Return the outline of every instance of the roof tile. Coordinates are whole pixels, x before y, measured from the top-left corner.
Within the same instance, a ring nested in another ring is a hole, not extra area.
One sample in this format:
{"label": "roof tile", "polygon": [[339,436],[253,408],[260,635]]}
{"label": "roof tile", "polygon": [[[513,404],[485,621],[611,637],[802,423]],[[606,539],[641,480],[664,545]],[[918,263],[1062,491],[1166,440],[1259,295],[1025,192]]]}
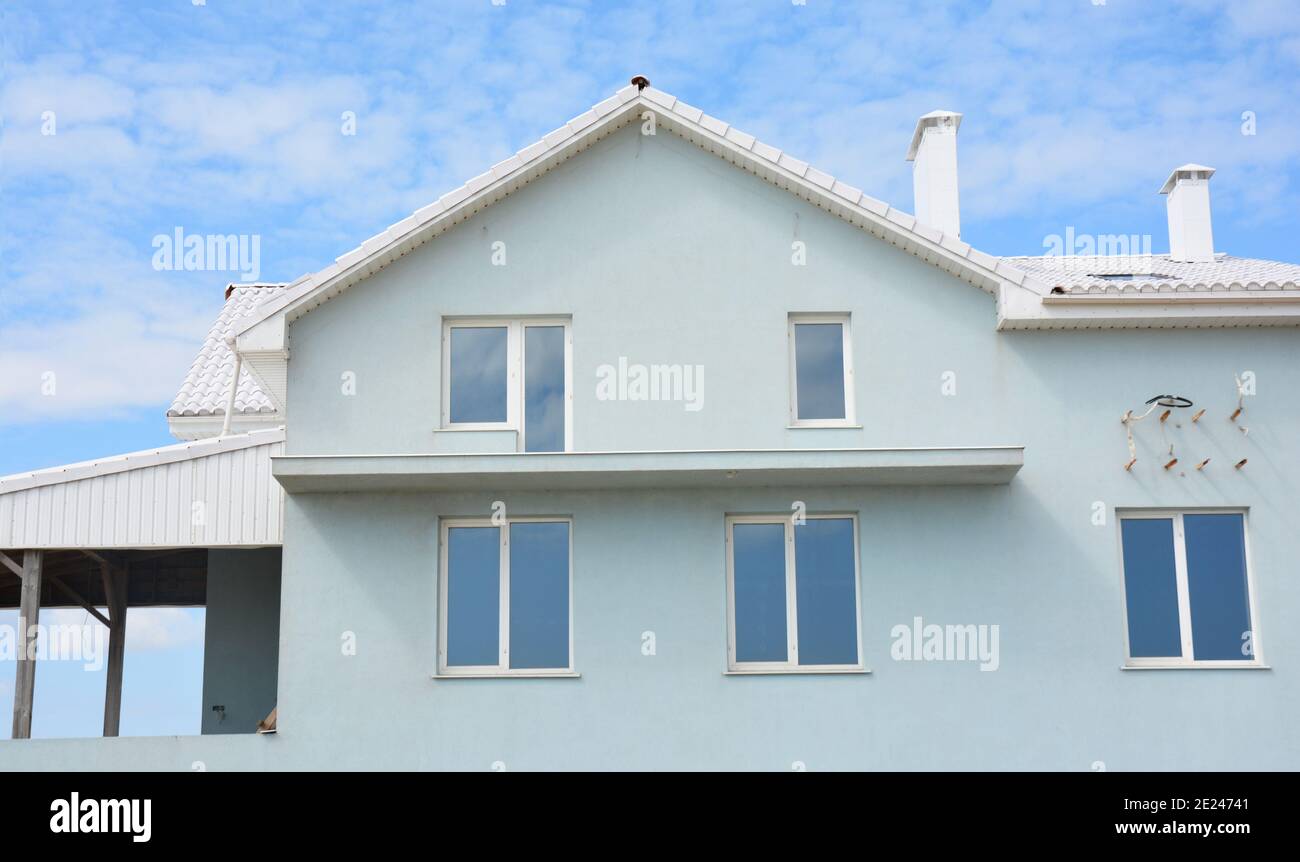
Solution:
{"label": "roof tile", "polygon": [[725,138],[729,141],[745,150],[752,150],[756,141],[755,137],[739,130],[731,126],[725,133]]}
{"label": "roof tile", "polygon": [[793,173],[797,176],[802,177],[806,174],[809,168],[808,163],[783,153],[777,160],[779,166]]}
{"label": "roof tile", "polygon": [[648,100],[665,108],[671,110],[677,101],[676,97],[651,87],[647,87],[642,93],[642,96]]}
{"label": "roof tile", "polygon": [[853,204],[857,204],[863,196],[862,190],[838,180],[834,180],[831,189],[833,193]]}
{"label": "roof tile", "polygon": [[527,164],[545,152],[548,148],[547,144],[543,141],[538,141],[519,151],[516,155],[523,164]]}
{"label": "roof tile", "polygon": [[[234,356],[225,339],[231,335],[231,324],[254,311],[257,305],[284,292],[288,285],[278,284],[236,285],[221,308],[167,413],[171,417],[224,415],[234,366]],[[246,368],[242,367],[235,401],[237,414],[274,414],[276,410],[271,400],[259,386]]]}
{"label": "roof tile", "polygon": [[890,208],[888,204],[882,201],[864,193],[859,200],[858,205],[882,217],[886,217]]}
{"label": "roof tile", "polygon": [[571,131],[576,134],[597,121],[600,115],[595,112],[593,108],[571,119],[566,125]]}
{"label": "roof tile", "polygon": [[699,121],[700,125],[710,132],[720,136],[725,136],[730,124],[708,115],[702,115]]}
{"label": "roof tile", "polygon": [[673,112],[684,117],[693,123],[698,123],[703,115],[703,111],[679,100],[674,104]]}
{"label": "roof tile", "polygon": [[834,177],[826,173],[811,167],[808,167],[803,175],[805,179],[824,189],[832,189],[835,182]]}
{"label": "roof tile", "polygon": [[593,109],[599,116],[604,116],[612,112],[621,106],[624,102],[619,97],[614,96],[601,101],[594,106]]}
{"label": "roof tile", "polygon": [[1029,256],[1004,258],[1008,265],[1025,272],[1042,282],[1071,294],[1120,294],[1146,291],[1176,293],[1238,290],[1245,292],[1300,291],[1300,265],[1276,261],[1219,255],[1212,261],[1200,262],[1173,261],[1168,254],[1155,255]]}

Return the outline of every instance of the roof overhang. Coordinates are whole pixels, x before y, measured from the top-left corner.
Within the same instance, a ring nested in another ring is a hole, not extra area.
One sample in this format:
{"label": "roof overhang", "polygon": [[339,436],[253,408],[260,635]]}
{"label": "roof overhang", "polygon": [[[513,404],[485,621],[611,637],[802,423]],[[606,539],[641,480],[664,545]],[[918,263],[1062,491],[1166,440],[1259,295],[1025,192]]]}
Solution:
{"label": "roof overhang", "polygon": [[[195,416],[167,416],[168,429],[173,436],[182,441],[195,441],[220,436],[224,425],[224,413]],[[281,413],[259,413],[237,412],[232,418],[230,433],[239,434],[258,430],[275,428],[284,425],[285,420]]]}
{"label": "roof overhang", "polygon": [[719,450],[614,452],[305,456],[278,456],[272,462],[273,476],[289,493],[397,491],[538,491],[646,489],[743,488],[770,486],[949,485],[1007,484],[1023,464],[1023,446],[980,447],[869,449]]}
{"label": "roof overhang", "polygon": [[1122,328],[1214,328],[1300,326],[1300,295],[1271,291],[1245,295],[1236,291],[1211,291],[1173,294],[1169,292],[1136,293],[1052,294],[1036,299],[1008,291],[998,298],[998,330]]}

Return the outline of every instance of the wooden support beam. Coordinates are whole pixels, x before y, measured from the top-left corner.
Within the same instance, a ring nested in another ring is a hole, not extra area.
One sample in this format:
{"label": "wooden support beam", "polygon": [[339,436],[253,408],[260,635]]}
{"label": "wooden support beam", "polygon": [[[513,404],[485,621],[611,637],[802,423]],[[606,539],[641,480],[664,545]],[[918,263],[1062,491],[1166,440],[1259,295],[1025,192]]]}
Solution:
{"label": "wooden support beam", "polygon": [[125,566],[130,558],[129,553],[104,550],[76,549],[83,555],[97,563],[109,565],[116,568],[120,568]]}
{"label": "wooden support beam", "polygon": [[105,594],[109,607],[109,642],[104,709],[104,737],[114,737],[119,736],[126,628],[128,584],[130,575],[129,568],[125,566],[114,571],[105,561],[101,566],[101,576],[104,582]]}
{"label": "wooden support beam", "polygon": [[110,630],[111,628],[111,620],[113,616],[113,583],[111,567],[107,562],[102,561],[99,566],[105,600],[108,608],[110,620]]}
{"label": "wooden support beam", "polygon": [[[170,548],[148,551],[136,551],[131,554],[130,561],[135,562],[168,557],[180,554],[192,553],[194,549],[190,548]],[[125,561],[121,564],[125,565]]]}
{"label": "wooden support beam", "polygon": [[23,575],[23,568],[4,552],[0,552],[0,563],[7,567],[16,575],[21,578]]}
{"label": "wooden support beam", "polygon": [[110,620],[80,594],[66,584],[56,575],[47,573],[46,575],[53,585],[106,626],[111,627]]}
{"label": "wooden support beam", "polygon": [[24,554],[21,576],[22,580],[19,619],[18,651],[15,677],[14,706],[12,739],[29,739],[31,734],[36,656],[36,639],[39,620],[42,568],[44,553],[39,550],[26,550]]}
{"label": "wooden support beam", "polygon": [[110,563],[105,557],[98,553],[87,549],[79,549],[80,553],[94,561],[101,564],[101,565]]}

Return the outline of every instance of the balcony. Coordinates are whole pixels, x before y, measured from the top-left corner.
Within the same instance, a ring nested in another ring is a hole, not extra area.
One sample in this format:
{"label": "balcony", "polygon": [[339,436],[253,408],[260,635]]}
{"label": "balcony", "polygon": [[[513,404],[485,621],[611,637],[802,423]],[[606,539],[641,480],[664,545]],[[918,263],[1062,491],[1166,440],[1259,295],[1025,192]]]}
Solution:
{"label": "balcony", "polygon": [[272,458],[272,474],[287,492],[394,491],[676,489],[782,486],[938,485],[981,485],[1008,484],[1024,463],[1024,449],[1020,445],[991,447],[648,451],[622,452],[516,453],[305,456],[281,455]]}

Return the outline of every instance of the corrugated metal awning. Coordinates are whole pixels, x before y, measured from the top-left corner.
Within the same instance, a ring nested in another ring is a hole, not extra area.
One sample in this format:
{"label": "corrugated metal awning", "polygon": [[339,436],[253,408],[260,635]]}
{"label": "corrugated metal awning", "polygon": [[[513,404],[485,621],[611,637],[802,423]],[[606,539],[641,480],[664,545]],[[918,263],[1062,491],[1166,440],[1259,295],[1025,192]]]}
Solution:
{"label": "corrugated metal awning", "polygon": [[283,491],[271,475],[271,456],[283,454],[285,434],[283,427],[214,438],[0,478],[0,549],[112,549],[254,547],[282,545]]}

